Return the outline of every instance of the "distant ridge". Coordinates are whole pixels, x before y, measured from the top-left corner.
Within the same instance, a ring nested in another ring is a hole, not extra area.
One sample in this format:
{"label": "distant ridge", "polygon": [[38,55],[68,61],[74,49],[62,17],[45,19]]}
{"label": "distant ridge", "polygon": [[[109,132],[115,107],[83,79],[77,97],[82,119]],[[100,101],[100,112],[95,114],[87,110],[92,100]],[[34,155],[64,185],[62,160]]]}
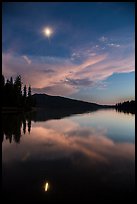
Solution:
{"label": "distant ridge", "polygon": [[101,108],[109,107],[111,106],[100,105],[95,103],[91,103],[83,101],[67,98],[59,96],[53,96],[45,94],[34,94],[32,96],[36,104],[36,107],[46,108],[61,109],[65,109],[76,110],[80,109],[81,110],[93,110]]}

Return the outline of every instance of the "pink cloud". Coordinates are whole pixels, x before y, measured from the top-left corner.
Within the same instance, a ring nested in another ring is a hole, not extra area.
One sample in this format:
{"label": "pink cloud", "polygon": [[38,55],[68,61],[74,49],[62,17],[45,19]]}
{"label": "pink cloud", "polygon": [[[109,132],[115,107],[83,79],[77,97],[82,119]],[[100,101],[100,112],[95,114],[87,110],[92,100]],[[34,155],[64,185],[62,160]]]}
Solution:
{"label": "pink cloud", "polygon": [[[135,155],[135,145],[131,143],[124,142],[120,143],[114,141],[106,136],[106,131],[108,130],[103,129],[99,129],[92,127],[81,127],[79,123],[73,120],[67,119],[63,119],[59,120],[53,120],[46,122],[33,123],[33,127],[31,131],[31,137],[26,135],[21,138],[22,148],[18,149],[18,153],[15,157],[15,143],[9,146],[7,143],[10,141],[5,140],[3,144],[3,158],[4,162],[8,161],[21,160],[23,161],[31,157],[42,159],[40,158],[47,160],[60,158],[65,157],[70,157],[77,152],[79,152],[87,158],[91,164],[96,164],[102,162],[106,164],[110,164],[112,162],[121,160],[125,159],[126,160],[134,161]],[[5,154],[8,148],[9,154]]]}
{"label": "pink cloud", "polygon": [[64,95],[64,92],[66,96],[68,96],[76,92],[77,92],[77,88],[72,86],[68,84],[66,84],[62,85],[62,83],[58,83],[53,85],[49,86],[51,85],[41,88],[33,88],[33,91],[37,93],[42,93],[51,94],[56,96],[57,95]]}
{"label": "pink cloud", "polygon": [[[2,66],[3,74],[7,77],[13,76],[14,78],[18,74],[22,74],[23,84],[31,84],[32,87],[39,92],[41,92],[56,95],[70,95],[74,93],[78,92],[81,86],[93,86],[95,83],[103,81],[114,73],[121,73],[134,71],[134,57],[123,58],[115,59],[110,58],[109,53],[103,54],[90,53],[90,50],[87,50],[87,57],[82,60],[79,64],[74,63],[70,58],[48,57],[44,57],[42,56],[38,57],[28,56],[24,55],[24,57],[15,55],[12,53],[4,53],[2,56]],[[69,83],[75,81],[79,83]],[[69,78],[70,82],[67,82]]]}

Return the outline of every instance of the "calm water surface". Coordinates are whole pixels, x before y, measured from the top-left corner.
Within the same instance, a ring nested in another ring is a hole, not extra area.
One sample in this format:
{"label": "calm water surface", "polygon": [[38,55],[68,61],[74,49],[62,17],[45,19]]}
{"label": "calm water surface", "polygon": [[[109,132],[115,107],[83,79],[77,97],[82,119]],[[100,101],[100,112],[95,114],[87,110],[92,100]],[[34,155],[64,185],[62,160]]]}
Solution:
{"label": "calm water surface", "polygon": [[47,202],[67,200],[74,201],[85,200],[87,199],[91,201],[101,199],[109,199],[130,197],[132,198],[134,194],[135,165],[135,115],[122,113],[111,110],[100,110],[88,113],[73,115],[66,117],[61,116],[57,119],[48,116],[42,112],[30,117],[31,116],[9,115],[3,115],[2,162],[3,172],[3,191],[4,199],[9,198],[16,201],[25,200],[23,201],[32,200],[45,201]]}

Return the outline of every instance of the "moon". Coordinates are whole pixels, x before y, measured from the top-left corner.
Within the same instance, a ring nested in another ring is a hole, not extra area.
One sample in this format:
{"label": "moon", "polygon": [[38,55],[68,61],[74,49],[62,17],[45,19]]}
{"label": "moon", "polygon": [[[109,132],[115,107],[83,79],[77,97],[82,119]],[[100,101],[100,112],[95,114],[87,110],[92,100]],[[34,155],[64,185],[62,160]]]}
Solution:
{"label": "moon", "polygon": [[43,32],[45,36],[49,38],[52,34],[53,32],[53,30],[51,28],[47,27],[45,28],[44,28]]}

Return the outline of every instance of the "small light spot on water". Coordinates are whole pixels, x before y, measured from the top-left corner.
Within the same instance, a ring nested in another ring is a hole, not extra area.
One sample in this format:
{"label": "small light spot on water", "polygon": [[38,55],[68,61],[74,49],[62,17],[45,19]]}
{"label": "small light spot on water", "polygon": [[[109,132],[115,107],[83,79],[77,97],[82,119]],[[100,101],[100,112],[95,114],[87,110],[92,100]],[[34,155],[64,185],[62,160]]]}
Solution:
{"label": "small light spot on water", "polygon": [[47,181],[45,184],[45,192],[47,192],[49,188],[49,185]]}

